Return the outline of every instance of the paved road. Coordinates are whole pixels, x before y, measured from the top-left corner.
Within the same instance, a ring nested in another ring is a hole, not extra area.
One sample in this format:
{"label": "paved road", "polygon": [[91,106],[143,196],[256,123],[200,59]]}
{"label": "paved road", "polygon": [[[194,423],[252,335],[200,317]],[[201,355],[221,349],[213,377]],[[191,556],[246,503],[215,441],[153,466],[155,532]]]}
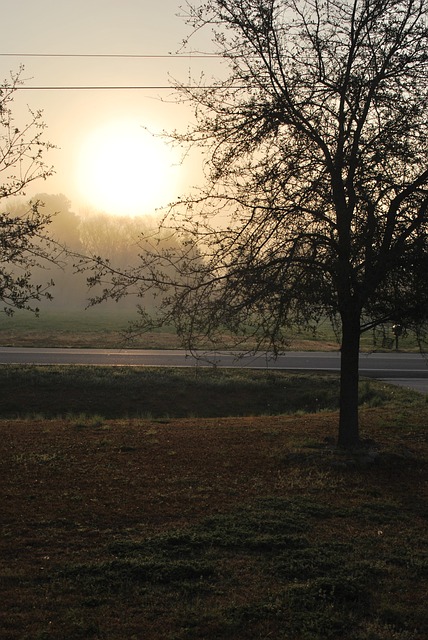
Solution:
{"label": "paved road", "polygon": [[[339,371],[340,363],[340,352],[288,352],[275,359],[264,354],[248,355],[241,358],[230,352],[213,352],[199,353],[198,359],[182,350],[127,350],[35,348],[0,347],[0,364],[61,364],[135,366],[165,366],[178,367],[201,366],[239,367],[312,371]],[[415,388],[428,394],[428,360],[418,354],[386,353],[360,354],[360,374]]]}

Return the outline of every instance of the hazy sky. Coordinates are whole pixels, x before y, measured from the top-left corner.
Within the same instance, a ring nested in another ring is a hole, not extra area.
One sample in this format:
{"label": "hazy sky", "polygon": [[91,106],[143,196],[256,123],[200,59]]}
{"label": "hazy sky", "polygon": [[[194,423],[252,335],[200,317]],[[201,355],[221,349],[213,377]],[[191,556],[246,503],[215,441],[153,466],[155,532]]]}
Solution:
{"label": "hazy sky", "polygon": [[[162,55],[177,51],[189,28],[179,16],[181,0],[37,0],[4,3],[2,10],[2,38],[0,46],[0,78],[5,79],[23,63],[27,86],[169,85],[168,74],[185,82],[190,72],[197,77],[201,70],[209,72],[214,63],[210,60],[146,59],[131,58],[27,57],[22,54],[71,54]],[[121,154],[131,156],[135,161],[139,149],[128,149],[126,140],[120,145],[120,130],[124,127],[128,141],[132,127],[146,127],[154,131],[184,127],[193,117],[187,107],[172,104],[170,90],[126,90],[106,91],[27,90],[17,92],[12,111],[19,122],[27,104],[33,109],[43,109],[48,140],[61,148],[49,154],[46,159],[55,166],[56,175],[45,183],[35,184],[35,191],[62,192],[72,200],[74,211],[87,204],[102,207],[101,198],[88,193],[89,187],[82,184],[82,171],[92,181],[90,163],[96,163],[102,155],[104,164],[98,161],[98,181],[100,171],[107,174],[108,164],[114,165],[114,158]],[[190,168],[178,174],[175,167],[174,180],[194,180]],[[135,189],[139,178],[134,175],[123,188]],[[142,151],[142,172],[148,163],[147,155],[153,156],[152,151]],[[193,43],[208,51],[212,49],[208,33],[206,42]],[[113,177],[106,175],[105,184],[96,188],[104,191]],[[110,135],[113,147],[110,158],[106,140]],[[141,201],[138,206],[151,207],[154,203]],[[127,158],[121,157],[122,166]],[[114,148],[114,139],[119,146]]]}

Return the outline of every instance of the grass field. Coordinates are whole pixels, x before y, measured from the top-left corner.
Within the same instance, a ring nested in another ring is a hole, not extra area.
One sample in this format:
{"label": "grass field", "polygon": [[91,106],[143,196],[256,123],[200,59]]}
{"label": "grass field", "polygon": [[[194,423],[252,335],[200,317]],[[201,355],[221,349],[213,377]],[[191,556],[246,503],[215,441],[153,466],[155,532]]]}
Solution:
{"label": "grass field", "polygon": [[[102,348],[119,348],[123,347],[163,349],[178,348],[182,346],[179,339],[171,327],[154,332],[146,333],[129,341],[126,331],[130,322],[137,320],[136,312],[106,309],[96,306],[85,311],[49,312],[44,311],[39,317],[21,311],[10,317],[0,315],[0,344],[5,346]],[[290,333],[290,348],[318,350],[329,350],[338,348],[337,340],[332,330],[320,331],[316,337],[309,331],[298,331]],[[248,347],[253,346],[249,342]]]}
{"label": "grass field", "polygon": [[[333,376],[314,377],[226,372],[182,372],[182,379],[171,371],[68,368],[1,367],[0,461],[1,531],[0,572],[0,638],[6,640],[225,640],[275,639],[288,640],[425,640],[428,629],[426,608],[428,566],[426,529],[428,448],[426,434],[428,403],[423,396],[370,381],[361,383],[361,427],[369,448],[348,456],[335,449],[337,381]],[[267,407],[267,398],[279,404]],[[319,400],[307,406],[310,396]]]}
{"label": "grass field", "polygon": [[[138,417],[149,418],[216,417],[254,415],[271,415],[300,412],[312,412],[337,409],[339,400],[339,382],[337,374],[303,374],[282,371],[194,368],[112,367],[92,366],[35,366],[5,365],[0,368],[0,417],[64,417],[81,414],[96,415],[106,418]],[[360,386],[360,405],[374,407],[395,404],[399,409],[411,402],[417,402],[420,396],[398,387],[371,380],[362,380]]]}
{"label": "grass field", "polygon": [[[26,312],[18,312],[11,317],[0,314],[0,346],[106,348],[119,348],[125,345],[128,347],[161,349],[177,348],[181,346],[179,339],[171,328],[160,331],[143,334],[130,343],[125,341],[125,332],[131,321],[135,321],[138,317],[135,311],[106,308],[102,306],[79,311],[43,311],[38,317]],[[289,348],[296,350],[337,350],[339,346],[338,339],[328,322],[324,322],[315,335],[310,329],[300,328],[290,331]],[[413,336],[400,337],[399,348],[408,351],[414,351],[419,348]],[[384,343],[378,342],[376,349],[389,351],[395,348],[395,343],[392,335],[388,335]],[[372,333],[362,335],[362,350],[371,350],[375,348]],[[248,343],[247,348],[254,346]]]}

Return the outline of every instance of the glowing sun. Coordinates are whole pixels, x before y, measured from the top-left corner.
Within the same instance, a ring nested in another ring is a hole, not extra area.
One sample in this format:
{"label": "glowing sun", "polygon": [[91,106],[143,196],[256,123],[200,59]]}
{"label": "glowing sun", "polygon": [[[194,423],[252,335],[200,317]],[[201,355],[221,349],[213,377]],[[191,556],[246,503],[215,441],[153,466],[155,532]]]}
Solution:
{"label": "glowing sun", "polygon": [[104,125],[93,131],[86,139],[81,148],[78,162],[77,179],[78,188],[84,202],[98,210],[117,215],[134,215],[151,214],[157,209],[178,198],[179,182],[179,169],[177,155],[162,139],[151,135],[136,121],[116,121]]}

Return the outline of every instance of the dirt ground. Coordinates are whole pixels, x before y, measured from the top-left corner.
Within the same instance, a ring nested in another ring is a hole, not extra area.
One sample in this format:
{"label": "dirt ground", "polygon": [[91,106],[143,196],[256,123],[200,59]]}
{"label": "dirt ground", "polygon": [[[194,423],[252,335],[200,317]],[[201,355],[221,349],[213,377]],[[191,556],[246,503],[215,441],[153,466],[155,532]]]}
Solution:
{"label": "dirt ground", "polygon": [[[328,492],[328,499],[338,504],[357,500],[367,481],[364,474],[348,474],[345,457],[337,458],[331,445],[336,431],[336,414],[323,413],[317,415],[158,421],[134,420],[87,422],[51,420],[0,421],[1,576],[3,584],[0,597],[6,617],[2,622],[7,629],[9,612],[14,612],[14,628],[0,638],[21,638],[18,619],[37,621],[43,614],[43,593],[28,590],[25,585],[27,576],[42,576],[56,567],[102,556],[106,543],[130,531],[148,535],[200,521],[208,515],[227,512],[260,496],[319,494]],[[420,471],[411,472],[413,454],[427,456],[427,445],[417,430],[390,431],[388,425],[391,415],[373,410],[362,417],[362,424],[370,428],[370,439],[387,442],[389,455],[404,460],[409,456],[409,465],[381,466],[373,483],[379,493],[384,490],[405,502],[427,485]]]}
{"label": "dirt ground", "polygon": [[[214,512],[243,501],[260,492],[261,485],[266,493],[278,491],[278,471],[290,441],[288,426],[296,433],[296,420],[282,417],[258,418],[139,421],[106,421],[99,425],[81,424],[65,421],[1,421],[0,460],[2,480],[2,516],[14,530],[14,540],[19,536],[34,538],[34,527],[63,522],[64,530],[71,521],[93,531],[109,529],[120,521],[122,527],[143,523],[149,529],[204,516],[207,510]],[[298,419],[297,437],[308,441],[319,437],[320,417],[312,427],[313,418]],[[333,435],[334,426],[326,415],[322,420],[325,426],[325,436]]]}

